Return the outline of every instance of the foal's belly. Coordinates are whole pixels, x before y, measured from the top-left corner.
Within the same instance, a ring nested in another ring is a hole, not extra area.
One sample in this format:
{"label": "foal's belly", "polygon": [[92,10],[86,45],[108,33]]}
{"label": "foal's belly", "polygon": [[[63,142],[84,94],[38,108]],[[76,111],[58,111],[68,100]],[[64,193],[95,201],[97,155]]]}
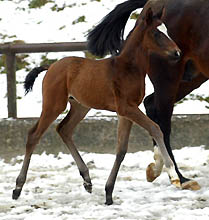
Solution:
{"label": "foal's belly", "polygon": [[77,77],[73,82],[70,89],[69,95],[73,96],[77,101],[83,105],[88,107],[97,109],[115,111],[115,100],[113,91],[111,83],[109,80],[98,75],[99,76],[92,76],[91,74],[91,76],[83,78],[84,77]]}

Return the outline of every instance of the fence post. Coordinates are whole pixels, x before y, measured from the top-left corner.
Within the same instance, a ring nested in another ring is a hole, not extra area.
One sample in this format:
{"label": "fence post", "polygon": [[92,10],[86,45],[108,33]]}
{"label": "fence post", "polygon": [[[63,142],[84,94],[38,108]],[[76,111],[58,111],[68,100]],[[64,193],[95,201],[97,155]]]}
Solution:
{"label": "fence post", "polygon": [[82,51],[87,49],[87,42],[63,42],[59,43],[52,43],[30,44],[23,44],[25,43],[16,44],[10,43],[0,44],[0,54],[5,54],[6,56],[7,81],[7,89],[8,111],[8,117],[17,118],[17,111],[16,90],[16,59],[15,55],[18,53],[29,53],[50,52],[62,52],[67,51],[65,52],[74,51]]}
{"label": "fence post", "polygon": [[17,118],[17,112],[16,95],[16,62],[15,53],[8,52],[7,54],[6,52],[6,60],[7,78],[7,90],[8,108],[8,117]]}

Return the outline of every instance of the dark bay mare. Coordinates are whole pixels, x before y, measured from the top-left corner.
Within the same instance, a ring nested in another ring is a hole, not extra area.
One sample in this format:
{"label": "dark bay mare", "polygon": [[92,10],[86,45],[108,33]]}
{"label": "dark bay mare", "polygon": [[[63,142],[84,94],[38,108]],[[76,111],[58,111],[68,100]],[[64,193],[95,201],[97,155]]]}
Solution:
{"label": "dark bay mare", "polygon": [[43,81],[43,102],[41,115],[37,123],[28,133],[25,156],[22,168],[16,182],[16,187],[13,193],[13,199],[17,199],[20,195],[25,182],[32,153],[43,134],[49,126],[65,109],[68,101],[71,103],[70,111],[57,127],[57,131],[69,149],[78,167],[80,174],[84,181],[84,187],[90,194],[92,191],[92,185],[88,169],[81,157],[72,139],[73,132],[78,123],[82,120],[91,108],[107,110],[117,112],[118,118],[118,139],[116,151],[116,158],[105,187],[106,193],[106,204],[113,204],[112,195],[114,186],[121,162],[122,162],[127,151],[129,135],[131,128],[133,122],[146,129],[156,142],[159,147],[155,149],[156,163],[148,168],[147,178],[156,178],[160,173],[164,163],[167,171],[172,184],[179,186],[180,182],[173,163],[168,154],[163,139],[163,135],[158,125],[151,120],[139,110],[138,106],[143,100],[145,89],[145,76],[147,71],[152,71],[151,64],[156,58],[163,69],[162,64],[165,61],[165,66],[174,69],[180,64],[181,52],[174,42],[158,29],[162,24],[161,17],[164,16],[165,10],[153,15],[151,8],[149,8],[127,40],[119,56],[113,56],[109,58],[100,60],[93,60],[85,58],[73,57],[66,57],[56,62],[49,67],[45,66],[38,67],[34,69],[26,76],[25,83],[26,94],[32,89],[35,80],[39,73],[48,69]]}
{"label": "dark bay mare", "polygon": [[[209,76],[209,18],[209,0],[129,0],[116,6],[89,34],[88,39],[89,40],[88,47],[90,51],[94,54],[102,56],[109,52],[113,54],[119,54],[123,44],[123,34],[126,23],[132,11],[138,8],[143,8],[136,23],[137,24],[144,15],[149,7],[152,7],[154,12],[157,13],[163,7],[165,7],[166,11],[163,21],[166,25],[168,34],[178,45],[182,52],[182,61],[179,70],[175,73],[169,68],[164,72],[161,70],[157,71],[153,74],[148,72],[148,75],[154,87],[154,93],[145,98],[144,103],[147,115],[154,121],[158,123],[164,135],[164,139],[168,153],[173,161],[182,185],[182,188],[197,189],[199,188],[198,184],[191,185],[189,184],[190,180],[184,177],[179,171],[172,152],[170,144],[171,122],[171,118],[173,111],[174,103],[180,100],[207,80]],[[135,29],[136,25],[131,32]]]}

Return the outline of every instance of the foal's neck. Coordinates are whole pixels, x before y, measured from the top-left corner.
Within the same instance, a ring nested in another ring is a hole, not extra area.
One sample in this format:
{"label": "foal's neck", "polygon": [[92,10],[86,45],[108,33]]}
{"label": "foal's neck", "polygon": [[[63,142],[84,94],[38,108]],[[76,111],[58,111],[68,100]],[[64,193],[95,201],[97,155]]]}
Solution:
{"label": "foal's neck", "polygon": [[144,29],[137,25],[131,34],[127,39],[125,42],[124,46],[119,56],[118,55],[118,59],[122,60],[122,62],[129,66],[131,69],[131,67],[135,69],[135,71],[138,70],[138,72],[146,72],[147,68],[147,64],[146,66],[148,60],[147,57],[146,47],[144,47],[143,39],[143,35]]}

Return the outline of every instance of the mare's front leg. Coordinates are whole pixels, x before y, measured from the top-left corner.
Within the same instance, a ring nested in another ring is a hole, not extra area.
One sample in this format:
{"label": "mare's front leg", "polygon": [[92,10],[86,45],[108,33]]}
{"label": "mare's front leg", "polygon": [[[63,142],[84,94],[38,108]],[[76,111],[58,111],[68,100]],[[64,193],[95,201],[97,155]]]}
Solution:
{"label": "mare's front leg", "polygon": [[159,176],[160,176],[161,173],[163,168],[164,162],[163,164],[163,159],[158,147],[157,147],[155,143],[154,150],[154,157],[155,163],[153,163],[149,164],[146,170],[146,177],[148,182],[152,182]]}
{"label": "mare's front leg", "polygon": [[67,115],[61,122],[57,127],[57,131],[68,148],[70,150],[71,154],[75,161],[79,170],[80,174],[82,177],[84,181],[83,185],[87,192],[91,193],[92,191],[92,185],[91,180],[89,175],[89,171],[87,167],[79,153],[72,139],[73,132],[75,128],[79,123],[86,115],[89,112],[90,108],[85,107],[80,104],[75,100],[70,98],[69,101],[71,106],[70,109],[69,113]]}
{"label": "mare's front leg", "polygon": [[[145,98],[144,103],[146,109],[146,113],[149,118],[155,122],[160,126],[162,133],[163,131],[165,145],[169,155],[173,162],[175,167],[175,169],[179,177],[181,183],[185,182],[189,180],[182,175],[179,170],[172,151],[170,144],[171,123],[171,118],[173,110],[174,102],[172,98],[170,100],[165,98],[164,95],[156,94],[156,92]],[[154,165],[156,164],[151,163],[147,168],[147,180],[150,182],[154,181],[159,175],[157,174],[161,174],[162,168],[158,169],[159,168]],[[156,143],[154,139],[153,142],[156,149]]]}
{"label": "mare's front leg", "polygon": [[[180,172],[179,170],[173,154],[172,151],[170,144],[171,122],[171,118],[173,110],[174,102],[176,102],[182,99],[183,98],[207,80],[208,79],[201,74],[199,74],[190,81],[181,81],[178,89],[177,92],[175,99],[171,99],[170,101],[165,101],[165,100],[164,96],[160,96],[158,93],[154,93],[150,95],[145,98],[144,103],[146,110],[147,115],[154,121],[159,124],[164,135],[164,140],[169,154],[174,163],[176,171],[180,179],[181,185],[182,188],[185,189],[198,190],[200,187],[198,183],[197,182],[184,177]],[[158,176],[153,176],[152,178],[148,178],[148,181],[153,181]],[[153,166],[153,164],[152,164],[148,168],[149,171]],[[166,92],[166,94],[172,94],[171,90],[170,93]]]}
{"label": "mare's front leg", "polygon": [[106,183],[105,189],[106,193],[106,200],[105,204],[110,205],[113,203],[112,195],[115,183],[120,166],[124,158],[127,151],[128,145],[129,135],[131,130],[132,124],[132,122],[124,117],[118,116],[119,121],[118,122],[118,135],[117,139],[116,158],[114,164],[109,177]]}
{"label": "mare's front leg", "polygon": [[[144,103],[146,109],[146,113],[149,118],[159,125],[162,132],[164,136],[164,142],[169,155],[174,164],[177,173],[179,177],[181,183],[188,181],[188,179],[181,174],[175,161],[174,155],[173,155],[170,144],[171,122],[171,118],[173,111],[174,104],[179,85],[183,74],[184,60],[183,58],[182,61],[171,68],[170,64],[168,65],[166,61],[162,63],[162,68],[159,69],[158,64],[153,63],[151,64],[152,68],[149,72],[149,77],[154,87],[154,93],[149,96],[145,98]],[[158,177],[154,175],[152,178],[147,178],[149,182],[153,180]],[[153,168],[155,166],[149,166],[148,171]],[[156,145],[156,141],[154,139],[154,145]],[[155,66],[158,71],[155,71]],[[179,72],[181,74],[175,74]]]}

